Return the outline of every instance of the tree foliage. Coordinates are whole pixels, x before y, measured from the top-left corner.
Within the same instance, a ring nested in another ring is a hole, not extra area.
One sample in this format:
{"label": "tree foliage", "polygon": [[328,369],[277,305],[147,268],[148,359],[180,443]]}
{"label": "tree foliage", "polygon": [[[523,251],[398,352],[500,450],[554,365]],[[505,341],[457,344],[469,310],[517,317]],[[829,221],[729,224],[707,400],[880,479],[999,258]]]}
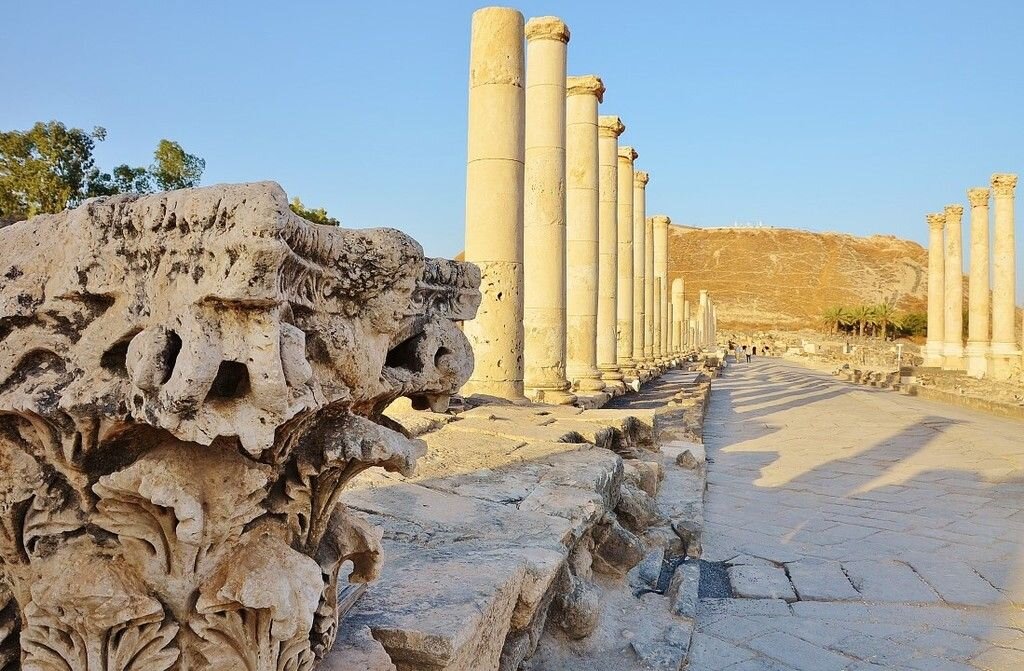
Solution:
{"label": "tree foliage", "polygon": [[37,122],[30,130],[0,132],[0,221],[8,222],[24,219],[41,213],[54,213],[79,204],[87,198],[126,192],[149,193],[157,189],[164,190],[197,186],[205,168],[205,160],[186,152],[177,142],[164,139],[160,141],[154,154],[154,163],[148,167],[136,167],[125,164],[117,165],[110,173],[101,171],[96,165],[93,153],[96,143],[106,139],[106,130],[100,126],[89,132],[76,128],[67,128],[61,121]]}
{"label": "tree foliage", "polygon": [[294,197],[289,205],[290,209],[296,214],[305,219],[318,224],[336,226],[340,225],[339,220],[328,215],[327,211],[323,208],[309,209],[304,206],[299,197]]}
{"label": "tree foliage", "polygon": [[76,128],[67,128],[62,122],[37,122],[30,130],[0,132],[0,217],[20,219],[42,213],[53,213],[78,204],[91,194],[92,187],[102,182],[102,173],[96,168],[92,153],[96,142],[105,140],[106,130],[99,126],[89,132]]}
{"label": "tree foliage", "polygon": [[159,190],[169,190],[187,188],[197,186],[205,168],[205,160],[189,153],[185,152],[181,145],[173,141],[161,139],[154,154],[154,164],[149,168],[154,181]]}

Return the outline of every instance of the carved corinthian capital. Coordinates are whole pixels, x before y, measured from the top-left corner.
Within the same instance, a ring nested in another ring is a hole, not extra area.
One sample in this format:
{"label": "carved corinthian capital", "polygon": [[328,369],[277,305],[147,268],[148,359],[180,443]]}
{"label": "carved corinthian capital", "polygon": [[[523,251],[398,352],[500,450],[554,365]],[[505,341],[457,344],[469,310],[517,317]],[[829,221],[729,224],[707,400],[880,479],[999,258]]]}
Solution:
{"label": "carved corinthian capital", "polygon": [[643,188],[648,184],[649,180],[649,174],[644,171],[634,171],[634,185]]}
{"label": "carved corinthian capital", "polygon": [[626,127],[618,116],[610,115],[601,115],[598,119],[598,131],[600,136],[609,137],[619,137],[625,131]]}
{"label": "carved corinthian capital", "polygon": [[946,221],[944,213],[931,213],[926,215],[926,221],[930,229],[935,230],[942,230],[945,226]]}
{"label": "carved corinthian capital", "polygon": [[312,669],[334,642],[339,624],[338,569],[347,559],[355,565],[348,582],[374,580],[381,560],[380,535],[341,505],[345,486],[357,473],[374,466],[410,474],[424,445],[391,429],[380,413],[398,395],[437,409],[467,379],[473,364],[469,345],[454,323],[475,316],[480,275],[473,265],[425,258],[418,243],[394,229],[349,230],[310,223],[292,213],[282,188],[270,182],[96,199],[58,215],[44,215],[0,229],[0,472],[0,668],[65,669],[80,671],[146,670]]}
{"label": "carved corinthian capital", "polygon": [[564,21],[557,17],[551,16],[529,18],[525,25],[525,36],[528,41],[540,39],[544,39],[557,40],[567,44],[570,38],[570,32]]}
{"label": "carved corinthian capital", "polygon": [[990,192],[988,188],[980,187],[972,188],[967,191],[968,197],[971,207],[987,206],[990,198]]}
{"label": "carved corinthian capital", "polygon": [[962,217],[964,210],[963,206],[958,204],[946,205],[943,213],[948,226],[951,222],[959,223]]}
{"label": "carved corinthian capital", "polygon": [[603,96],[605,89],[602,81],[599,77],[592,75],[584,75],[580,76],[571,76],[567,77],[566,96],[585,95],[592,95],[596,97],[599,102],[603,101]]}
{"label": "carved corinthian capital", "polygon": [[635,161],[638,157],[638,154],[633,147],[627,146],[620,146],[618,149],[618,155],[619,159],[631,162]]}
{"label": "carved corinthian capital", "polygon": [[993,174],[991,178],[991,187],[996,197],[1011,197],[1013,196],[1018,177],[1014,174]]}

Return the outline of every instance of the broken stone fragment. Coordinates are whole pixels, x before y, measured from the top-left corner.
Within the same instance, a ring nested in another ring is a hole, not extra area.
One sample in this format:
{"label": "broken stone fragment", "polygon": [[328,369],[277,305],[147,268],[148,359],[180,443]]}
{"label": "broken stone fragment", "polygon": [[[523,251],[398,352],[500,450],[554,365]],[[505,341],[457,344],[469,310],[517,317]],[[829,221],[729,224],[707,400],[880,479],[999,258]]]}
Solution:
{"label": "broken stone fragment", "polygon": [[398,396],[418,407],[443,408],[474,368],[472,353],[456,322],[473,318],[479,301],[479,271],[470,264],[425,258],[417,242],[393,229],[352,230],[313,224],[291,213],[284,190],[270,182],[92,199],[71,211],[37,217],[0,229],[0,506],[2,527],[16,530],[0,548],[0,614],[0,668],[19,656],[25,668],[91,669],[101,659],[125,668],[168,669],[311,668],[331,649],[347,604],[339,604],[339,567],[351,561],[351,582],[374,580],[381,563],[380,533],[339,505],[351,478],[373,466],[410,475],[425,447],[381,413]]}

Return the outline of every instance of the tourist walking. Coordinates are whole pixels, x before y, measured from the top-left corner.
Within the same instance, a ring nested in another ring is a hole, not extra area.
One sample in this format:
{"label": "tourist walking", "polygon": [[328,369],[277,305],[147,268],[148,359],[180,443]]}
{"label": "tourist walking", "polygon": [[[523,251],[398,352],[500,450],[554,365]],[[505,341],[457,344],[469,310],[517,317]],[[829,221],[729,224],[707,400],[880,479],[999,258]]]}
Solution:
{"label": "tourist walking", "polygon": [[747,347],[748,346],[744,346],[743,349],[745,356],[746,362],[749,363],[751,362],[751,354]]}

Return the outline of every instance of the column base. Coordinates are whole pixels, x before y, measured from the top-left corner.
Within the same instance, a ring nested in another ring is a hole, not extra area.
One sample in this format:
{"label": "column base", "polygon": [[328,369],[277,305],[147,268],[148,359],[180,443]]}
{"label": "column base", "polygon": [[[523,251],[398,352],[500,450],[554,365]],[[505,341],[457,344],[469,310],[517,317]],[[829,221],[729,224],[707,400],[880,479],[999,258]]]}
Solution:
{"label": "column base", "polygon": [[526,389],[526,396],[531,402],[552,405],[571,405],[575,403],[577,399],[575,395],[566,389],[552,388],[541,388],[531,387]]}
{"label": "column base", "polygon": [[595,367],[594,369],[575,375],[570,373],[569,378],[573,380],[572,389],[575,391],[590,392],[600,392],[604,390],[606,385],[601,378],[601,374]]}
{"label": "column base", "polygon": [[608,365],[604,366],[598,366],[601,371],[601,378],[605,385],[605,391],[616,397],[625,393],[626,387],[623,381],[623,375],[617,366]]}
{"label": "column base", "polygon": [[966,370],[968,375],[979,379],[984,378],[988,372],[988,362],[989,348],[987,343],[968,343],[964,353],[966,361]]}
{"label": "column base", "polygon": [[929,342],[921,349],[921,354],[924,360],[924,367],[942,367],[943,363],[943,346],[941,342]]}
{"label": "column base", "polygon": [[988,375],[992,380],[1004,381],[1010,379],[1022,364],[1022,358],[1020,350],[1017,350],[1015,346],[1011,345],[993,343],[988,359]]}
{"label": "column base", "polygon": [[522,382],[483,380],[471,380],[462,387],[459,393],[464,397],[475,395],[503,399],[516,404],[529,404],[529,399],[525,396]]}

